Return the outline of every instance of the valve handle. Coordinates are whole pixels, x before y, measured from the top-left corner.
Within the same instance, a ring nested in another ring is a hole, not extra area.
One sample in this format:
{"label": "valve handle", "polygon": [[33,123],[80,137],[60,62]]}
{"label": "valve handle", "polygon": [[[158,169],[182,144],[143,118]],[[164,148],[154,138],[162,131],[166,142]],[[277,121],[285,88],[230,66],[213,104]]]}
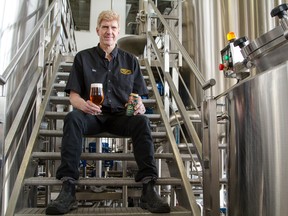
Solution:
{"label": "valve handle", "polygon": [[245,46],[245,42],[249,40],[248,39],[245,35],[244,37],[241,37],[234,41],[234,44],[233,44],[235,47],[238,46],[241,48],[243,48]]}
{"label": "valve handle", "polygon": [[287,16],[288,5],[287,3],[283,3],[285,4],[282,4],[278,6],[273,9],[272,10],[270,14],[272,18],[273,17],[278,16],[281,20],[285,15]]}

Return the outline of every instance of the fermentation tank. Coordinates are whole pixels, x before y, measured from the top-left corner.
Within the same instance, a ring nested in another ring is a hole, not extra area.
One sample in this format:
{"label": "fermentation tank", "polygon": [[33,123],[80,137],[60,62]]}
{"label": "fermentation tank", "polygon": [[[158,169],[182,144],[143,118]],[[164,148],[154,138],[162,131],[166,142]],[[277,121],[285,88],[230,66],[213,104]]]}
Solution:
{"label": "fermentation tank", "polygon": [[236,85],[229,91],[226,98],[230,124],[226,132],[229,136],[228,189],[228,215],[235,216],[267,216],[276,215],[278,216],[287,215],[288,209],[287,201],[288,197],[288,156],[287,158],[288,148],[287,142],[288,138],[288,112],[287,114],[288,100],[287,96],[288,88],[288,42],[287,38],[288,28],[288,19],[287,14],[288,4],[282,4],[271,11],[271,16],[278,16],[280,19],[279,25],[242,47],[241,51],[246,61],[245,63],[246,67],[255,68],[257,73]]}

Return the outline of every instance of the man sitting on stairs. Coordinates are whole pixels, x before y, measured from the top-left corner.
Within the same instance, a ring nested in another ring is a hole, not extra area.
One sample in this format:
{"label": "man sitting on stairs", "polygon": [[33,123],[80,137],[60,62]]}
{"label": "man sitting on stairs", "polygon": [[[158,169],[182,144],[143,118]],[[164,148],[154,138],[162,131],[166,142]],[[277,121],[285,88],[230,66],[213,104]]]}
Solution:
{"label": "man sitting on stairs", "polygon": [[[131,101],[130,93],[136,93],[141,96],[149,94],[136,57],[118,48],[116,44],[117,38],[120,30],[119,25],[119,15],[112,11],[102,11],[98,18],[96,30],[100,43],[95,47],[81,51],[76,55],[73,65],[66,87],[65,91],[70,94],[70,101],[74,109],[72,112],[68,113],[64,121],[63,133],[61,152],[61,164],[58,169],[55,177],[63,181],[61,192],[56,199],[50,203],[46,209],[46,214],[52,215],[59,214],[64,214],[77,207],[77,202],[75,194],[75,184],[79,177],[79,163],[82,150],[82,139],[83,135],[91,135],[103,132],[107,132],[121,136],[128,136],[132,138],[134,156],[138,166],[138,171],[135,177],[135,182],[143,182],[143,188],[140,203],[141,208],[146,209],[151,212],[156,213],[166,213],[170,212],[170,208],[168,204],[164,202],[155,190],[155,183],[158,177],[155,163],[153,141],[151,135],[149,120],[144,114],[145,110],[141,97],[139,97],[132,116],[126,116],[125,107],[129,100]],[[89,100],[90,88],[91,83],[102,83],[105,97],[102,106],[98,106],[94,104]]]}

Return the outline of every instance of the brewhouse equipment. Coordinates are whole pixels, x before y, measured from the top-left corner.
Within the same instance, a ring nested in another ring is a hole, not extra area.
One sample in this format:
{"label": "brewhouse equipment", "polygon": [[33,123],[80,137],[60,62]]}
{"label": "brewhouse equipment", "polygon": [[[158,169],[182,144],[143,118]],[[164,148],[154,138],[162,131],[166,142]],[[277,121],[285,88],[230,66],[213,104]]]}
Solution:
{"label": "brewhouse equipment", "polygon": [[[227,131],[229,138],[229,147],[228,180],[229,184],[228,193],[228,215],[235,216],[256,216],[287,215],[288,209],[287,201],[288,195],[288,174],[287,170],[288,160],[287,154],[288,150],[287,142],[288,138],[287,128],[288,124],[288,116],[287,112],[288,102],[287,96],[288,88],[288,39],[287,41],[288,19],[287,14],[288,4],[282,4],[271,11],[271,17],[279,16],[280,21],[280,25],[240,48],[244,58],[243,64],[247,69],[255,68],[257,74],[243,80],[236,85],[227,93],[226,98],[230,124]],[[241,45],[241,41],[238,41],[238,45]]]}

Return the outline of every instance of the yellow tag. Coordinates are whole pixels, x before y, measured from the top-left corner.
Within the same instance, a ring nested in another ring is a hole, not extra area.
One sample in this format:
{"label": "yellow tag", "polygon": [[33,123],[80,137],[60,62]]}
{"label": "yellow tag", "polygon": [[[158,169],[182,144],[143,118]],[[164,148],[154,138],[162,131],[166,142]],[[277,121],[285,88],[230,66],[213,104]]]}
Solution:
{"label": "yellow tag", "polygon": [[127,69],[122,68],[121,67],[120,72],[125,75],[129,75],[132,74],[132,71]]}

